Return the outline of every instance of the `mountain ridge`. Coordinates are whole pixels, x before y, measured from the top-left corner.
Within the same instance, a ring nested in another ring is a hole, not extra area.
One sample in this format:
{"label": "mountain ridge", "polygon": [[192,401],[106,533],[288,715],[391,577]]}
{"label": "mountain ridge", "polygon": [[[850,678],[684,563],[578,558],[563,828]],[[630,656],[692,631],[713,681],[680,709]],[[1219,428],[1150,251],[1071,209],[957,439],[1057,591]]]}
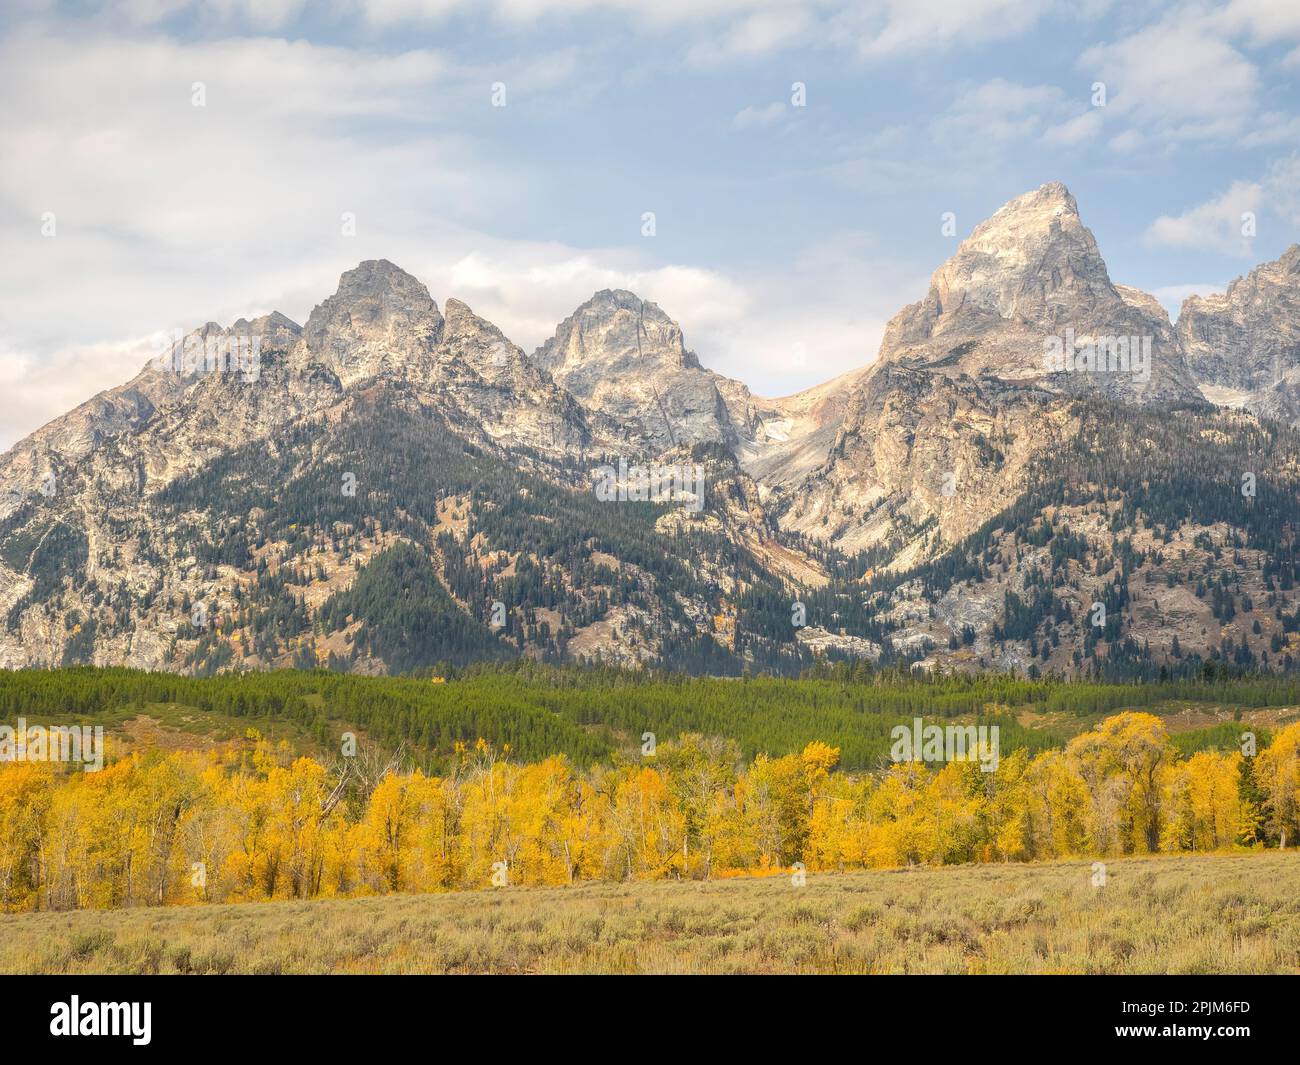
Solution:
{"label": "mountain ridge", "polygon": [[[1275,299],[1236,330],[1223,328],[1216,362],[1184,351],[1202,335],[1170,320],[1151,295],[1113,281],[1068,189],[1054,182],[1008,201],[935,270],[925,296],[894,315],[875,361],[792,396],[768,399],[707,368],[663,308],[625,289],[603,289],[579,306],[531,356],[454,296],[440,306],[423,283],[388,260],[363,260],[299,326],[280,313],[201,328],[135,378],[40,428],[0,458],[9,491],[0,507],[0,667],[84,661],[196,672],[305,665],[381,673],[504,654],[715,672],[798,671],[829,657],[969,670],[1189,669],[1209,660],[1282,667],[1300,653],[1300,606],[1292,601],[1300,455],[1287,380],[1234,413],[1206,403],[1200,378],[1238,351],[1250,363],[1254,338],[1298,320],[1286,255],[1231,293],[1267,287]],[[214,344],[246,357],[256,335],[256,362],[194,362]],[[601,470],[616,470],[613,495],[592,491]],[[1236,295],[1197,312],[1232,318]],[[1109,622],[1088,622],[1097,601],[1111,605]],[[1079,439],[1097,439],[1103,458],[1079,452]],[[1231,586],[1213,576],[1230,556]],[[699,488],[660,494],[659,482]]]}

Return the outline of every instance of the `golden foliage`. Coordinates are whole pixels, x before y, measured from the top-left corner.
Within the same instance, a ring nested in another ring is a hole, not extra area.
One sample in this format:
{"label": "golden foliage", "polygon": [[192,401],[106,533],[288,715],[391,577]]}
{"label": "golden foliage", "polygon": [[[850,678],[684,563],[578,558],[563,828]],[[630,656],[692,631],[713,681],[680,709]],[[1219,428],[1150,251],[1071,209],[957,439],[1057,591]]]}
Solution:
{"label": "golden foliage", "polygon": [[1205,751],[1180,759],[1157,716],[1126,712],[1073,739],[1065,750],[1009,754],[991,774],[977,762],[899,763],[876,775],[835,772],[839,750],[817,741],[783,758],[761,754],[745,766],[732,743],[690,734],[662,746],[651,758],[578,772],[561,756],[519,765],[485,741],[457,745],[446,777],[390,771],[337,802],[338,771],[249,733],[249,746],[208,752],[132,754],[92,774],[18,762],[0,767],[0,906],[7,910],[65,909],[425,892],[506,884],[561,885],[596,879],[708,878],[772,873],[802,862],[811,871],[1224,849],[1255,838],[1257,827],[1296,839],[1300,794],[1300,725],[1289,726],[1253,762],[1253,791],[1242,786],[1250,771],[1240,754]]}

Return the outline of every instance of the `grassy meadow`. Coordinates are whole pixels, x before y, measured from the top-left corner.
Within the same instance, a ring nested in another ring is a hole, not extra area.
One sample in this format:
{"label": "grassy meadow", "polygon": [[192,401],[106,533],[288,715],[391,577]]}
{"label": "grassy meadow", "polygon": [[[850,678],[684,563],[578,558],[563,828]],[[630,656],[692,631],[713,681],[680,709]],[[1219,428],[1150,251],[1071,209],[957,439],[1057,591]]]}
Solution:
{"label": "grassy meadow", "polygon": [[0,972],[54,974],[171,974],[408,973],[459,974],[876,973],[991,974],[1300,973],[1300,852],[1118,859],[1106,863],[1107,884],[1093,888],[1091,862],[977,865],[813,875],[799,888],[787,876],[690,882],[593,883],[561,888],[518,888],[334,900],[0,915]]}

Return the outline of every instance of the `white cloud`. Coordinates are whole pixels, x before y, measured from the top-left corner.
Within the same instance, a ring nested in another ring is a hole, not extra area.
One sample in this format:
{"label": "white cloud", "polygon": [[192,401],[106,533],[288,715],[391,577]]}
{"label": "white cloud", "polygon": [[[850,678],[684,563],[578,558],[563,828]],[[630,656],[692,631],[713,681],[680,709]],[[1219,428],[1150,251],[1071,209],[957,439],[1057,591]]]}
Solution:
{"label": "white cloud", "polygon": [[1133,129],[1123,131],[1108,142],[1112,150],[1124,154],[1135,152],[1146,143],[1146,138],[1140,131]]}
{"label": "white cloud", "polygon": [[1095,138],[1102,126],[1102,117],[1096,110],[1078,114],[1078,104],[1057,87],[1050,85],[1024,85],[1001,78],[995,79],[964,89],[947,109],[930,123],[931,137],[949,152],[960,150],[964,156],[1004,159],[1007,146],[1017,141],[1039,142],[1054,148],[1072,147]]}
{"label": "white cloud", "polygon": [[1018,36],[1027,32],[1056,5],[1043,3],[1039,0],[963,0],[962,4],[947,0],[879,0],[868,4],[849,4],[833,22],[839,32],[856,43],[858,50],[866,57],[879,58],[930,51],[940,51],[955,47],[968,48],[976,44]]}
{"label": "white cloud", "polygon": [[[370,23],[385,26],[416,22],[439,23],[452,15],[470,11],[485,11],[501,21],[528,25],[547,18],[569,18],[605,12],[622,14],[648,25],[675,25],[731,17],[745,18],[755,13],[778,13],[797,5],[776,0],[340,0],[339,8],[358,11]],[[822,5],[807,3],[808,8]]]}
{"label": "white cloud", "polygon": [[791,8],[787,10],[763,11],[752,14],[736,22],[725,35],[723,49],[727,54],[743,56],[762,55],[803,42],[808,32],[814,24],[814,19],[808,11]]}
{"label": "white cloud", "polygon": [[1152,223],[1146,234],[1148,241],[1154,244],[1177,248],[1205,248],[1231,255],[1247,256],[1252,252],[1251,236],[1243,234],[1244,214],[1257,215],[1260,207],[1262,188],[1258,183],[1236,181],[1220,196],[1176,216],[1161,216]]}
{"label": "white cloud", "polygon": [[[854,236],[808,249],[779,275],[733,276],[713,268],[646,262],[640,249],[576,249],[562,244],[501,240],[469,231],[446,231],[433,254],[421,240],[392,240],[345,257],[337,250],[328,261],[280,264],[242,279],[248,300],[217,307],[202,303],[207,286],[180,284],[178,304],[189,299],[204,310],[185,318],[157,321],[145,315],[150,329],[190,329],[210,319],[223,323],[277,309],[304,323],[312,307],[334,291],[338,275],[362,257],[385,256],[424,282],[441,306],[449,296],[461,299],[526,351],[535,350],[573,310],[601,288],[626,288],[658,304],[682,325],[688,343],[706,366],[744,381],[758,394],[785,395],[869,362],[876,354],[886,321],[905,302],[925,291],[925,277],[913,276]],[[0,416],[0,448],[98,392],[131,378],[153,353],[152,332],[116,341],[63,345],[37,355],[0,350],[0,388],[20,399]],[[238,282],[228,278],[211,287],[227,293],[241,290]]]}
{"label": "white cloud", "polygon": [[924,296],[930,276],[903,264],[865,233],[847,232],[832,240],[824,240],[803,250],[781,275],[744,278],[751,308],[737,321],[701,329],[696,340],[686,319],[681,324],[706,365],[747,382],[756,394],[774,396],[793,393],[874,361],[886,324],[901,307]]}
{"label": "white cloud", "polygon": [[137,337],[120,340],[74,345],[61,349],[52,357],[36,357],[13,350],[0,350],[0,391],[8,398],[0,407],[0,450],[52,418],[76,407],[98,392],[121,384],[135,376],[157,352],[153,337]]}
{"label": "white cloud", "polygon": [[1276,145],[1293,145],[1300,142],[1300,117],[1278,112],[1266,112],[1256,117],[1238,140],[1238,144],[1244,148],[1270,147]]}
{"label": "white cloud", "polygon": [[[50,41],[30,35],[0,42],[0,91],[11,105],[0,113],[0,127],[12,164],[0,172],[0,198],[15,209],[0,219],[0,378],[7,400],[0,422],[0,448],[101,390],[133,377],[152,352],[139,338],[279,310],[300,322],[335,288],[339,274],[364,258],[389,258],[427,283],[438,302],[457,295],[529,351],[600,287],[630,287],[679,318],[705,364],[745,378],[757,391],[790,391],[868,360],[893,304],[897,267],[876,275],[850,257],[803,261],[794,275],[735,277],[706,266],[654,262],[644,246],[597,250],[492,237],[492,205],[519,198],[518,176],[485,164],[476,145],[419,118],[444,108],[480,106],[492,121],[485,75],[463,71],[438,52],[416,51],[393,57],[307,44],[250,39],[184,44],[160,37]],[[793,370],[789,356],[796,339],[810,355],[806,366]],[[57,237],[39,235],[43,211],[57,214]],[[191,107],[191,84],[206,81],[207,107]],[[342,211],[356,212],[357,236],[340,233]],[[564,60],[538,57],[536,78]]]}
{"label": "white cloud", "polygon": [[443,256],[399,264],[423,280],[440,303],[450,296],[460,299],[498,326],[524,350],[531,351],[553,333],[559,322],[597,291],[608,288],[626,288],[658,304],[690,330],[731,324],[752,310],[745,287],[718,271],[676,264],[658,265],[642,260],[638,252],[619,248],[582,250],[559,244],[491,240],[478,237],[456,257]]}
{"label": "white cloud", "polygon": [[1052,145],[1070,147],[1092,140],[1100,132],[1103,122],[1100,108],[1096,108],[1049,128],[1044,135],[1045,141]]}
{"label": "white cloud", "polygon": [[1223,294],[1226,290],[1226,286],[1218,283],[1207,282],[1162,286],[1154,289],[1151,293],[1163,302],[1173,301],[1179,304],[1184,300],[1192,296],[1203,296]]}
{"label": "white cloud", "polygon": [[1044,124],[1043,113],[1058,104],[1063,94],[1054,86],[1025,86],[999,77],[966,90],[956,98],[948,110],[932,123],[931,130],[938,141],[974,141],[981,142],[1014,140],[1039,132]]}
{"label": "white cloud", "polygon": [[1300,227],[1300,152],[1274,161],[1266,173],[1263,184],[1263,201],[1265,208],[1285,223],[1293,233]]}
{"label": "white cloud", "polygon": [[[532,54],[532,29],[571,31],[596,26],[617,43],[629,27],[655,45],[620,69],[619,84],[702,61],[748,64],[762,88],[749,87],[739,99],[777,99],[794,78],[809,77],[816,106],[797,125],[810,150],[790,163],[839,194],[949,198],[995,172],[1012,175],[1019,151],[1065,150],[1104,142],[1136,167],[1139,151],[1166,152],[1172,142],[1248,149],[1300,142],[1288,100],[1242,49],[1268,45],[1281,57],[1299,35],[1295,13],[1300,8],[1267,0],[1233,0],[1215,9],[1187,4],[1152,26],[1145,6],[1118,23],[1137,27],[1128,37],[1089,49],[1057,85],[1028,85],[1002,78],[966,86],[947,110],[930,119],[919,91],[900,114],[882,105],[875,135],[838,125],[835,106],[806,69],[787,70],[770,56],[801,47],[817,60],[832,49],[856,53],[850,73],[958,81],[974,68],[959,55],[933,63],[888,64],[1032,32],[1041,16],[1076,18],[1074,7],[1030,0],[339,0],[310,14],[340,39],[369,42],[356,47],[216,34],[312,31],[301,0],[119,0],[56,39],[38,12],[0,38],[0,131],[7,165],[0,170],[0,383],[8,404],[0,417],[0,444],[127,376],[142,362],[135,337],[279,309],[301,321],[360,258],[388,257],[426,281],[439,303],[454,294],[497,323],[528,351],[597,288],[628,287],[657,302],[679,321],[705,363],[769,393],[794,391],[873,357],[885,322],[903,304],[926,291],[914,265],[855,242],[807,252],[789,272],[655,261],[639,241],[634,247],[586,248],[497,238],[498,205],[528,198],[534,188],[529,175],[504,165],[488,131],[503,115],[488,108],[492,66],[469,67],[451,50],[415,47],[394,55],[381,50],[408,35],[395,31],[445,26],[451,18],[490,20],[491,50],[518,48],[528,59],[505,59],[511,100],[526,99],[529,88],[562,88],[574,99],[596,96],[603,40]],[[1156,220],[1146,239],[1164,246],[1244,254],[1249,244],[1240,236],[1240,211],[1300,226],[1300,166],[1294,156],[1239,182],[1209,202]],[[730,122],[736,131],[780,126],[788,105],[780,102],[744,107]],[[132,39],[117,26],[190,18],[183,42],[148,30]],[[1087,110],[1087,85],[1104,79],[1110,106]],[[59,236],[40,238],[40,212],[57,211]],[[353,210],[359,219],[357,238],[339,234],[339,213]],[[208,107],[190,107],[193,81],[205,81]],[[712,131],[730,112],[705,116]],[[1281,63],[1300,66],[1300,47]]]}
{"label": "white cloud", "polygon": [[1258,182],[1236,180],[1219,196],[1175,216],[1162,216],[1152,223],[1144,236],[1149,243],[1177,248],[1204,248],[1231,255],[1246,256],[1252,253],[1252,237],[1243,234],[1244,214],[1252,214],[1256,233],[1269,223],[1268,218],[1279,220],[1290,231],[1300,226],[1300,152],[1274,161]]}
{"label": "white cloud", "polygon": [[1150,126],[1166,139],[1226,138],[1238,135],[1244,121],[1254,109],[1259,80],[1257,67],[1235,48],[1220,30],[1205,20],[1179,10],[1115,43],[1094,45],[1083,52],[1077,66],[1107,86],[1107,110],[1141,125]]}
{"label": "white cloud", "polygon": [[[336,20],[354,19],[368,27],[384,30],[405,26],[440,26],[457,16],[484,15],[513,30],[597,15],[621,16],[642,30],[665,31],[689,26],[706,31],[688,50],[692,62],[714,62],[731,57],[761,56],[811,41],[849,48],[872,59],[942,51],[1010,38],[1030,31],[1041,17],[1055,9],[1089,19],[1107,0],[1097,0],[1083,11],[1055,0],[965,0],[959,5],[947,0],[335,0],[321,7]],[[187,12],[197,13],[206,23],[257,30],[283,30],[312,8],[303,0],[104,0],[91,6],[114,24],[153,25]]]}
{"label": "white cloud", "polygon": [[546,20],[571,19],[605,13],[622,15],[648,27],[666,27],[734,18],[738,26],[753,21],[750,32],[757,43],[775,31],[763,28],[764,17],[774,26],[790,26],[793,20],[819,9],[840,7],[846,0],[331,0],[313,5],[303,0],[101,0],[86,6],[116,24],[123,21],[136,25],[154,25],[186,13],[195,13],[210,24],[279,30],[313,8],[335,20],[356,19],[372,27],[387,29],[401,26],[445,24],[451,18],[467,14],[485,14],[503,24],[524,27]]}
{"label": "white cloud", "polygon": [[[442,55],[424,50],[385,56],[296,42],[250,39],[184,44],[164,38],[48,38],[26,34],[0,41],[0,136],[6,145],[6,166],[0,169],[0,246],[0,327],[10,384],[1,434],[31,429],[95,391],[119,383],[143,361],[118,356],[137,337],[274,308],[301,315],[332,289],[340,271],[367,257],[388,257],[485,222],[491,204],[519,194],[509,176],[479,162],[472,143],[408,116],[425,114],[424,102],[434,97],[453,102],[465,81]],[[488,79],[471,77],[478,105],[489,112]],[[192,107],[193,82],[206,84],[206,107]],[[343,236],[341,214],[356,215],[357,237]],[[56,236],[42,236],[42,215],[54,214]]]}
{"label": "white cloud", "polygon": [[1210,21],[1231,31],[1244,32],[1253,44],[1260,45],[1289,40],[1300,40],[1300,6],[1287,0],[1232,0],[1210,16]]}
{"label": "white cloud", "polygon": [[775,102],[762,107],[748,106],[735,115],[732,121],[733,128],[741,130],[774,125],[782,119],[787,113],[786,106],[780,102]]}

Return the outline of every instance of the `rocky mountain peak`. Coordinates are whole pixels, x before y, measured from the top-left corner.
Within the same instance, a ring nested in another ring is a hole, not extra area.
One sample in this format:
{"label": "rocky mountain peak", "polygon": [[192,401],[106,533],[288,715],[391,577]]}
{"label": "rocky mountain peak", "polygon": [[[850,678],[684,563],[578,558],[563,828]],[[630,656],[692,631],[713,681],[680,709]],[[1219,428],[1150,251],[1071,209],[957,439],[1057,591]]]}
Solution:
{"label": "rocky mountain peak", "polygon": [[1234,280],[1223,294],[1190,297],[1183,302],[1176,329],[1196,378],[1209,386],[1240,392],[1251,392],[1287,383],[1289,372],[1300,366],[1300,244],[1293,244],[1278,260],[1261,264],[1244,276]]}
{"label": "rocky mountain peak", "polygon": [[[1195,399],[1201,396],[1183,360],[1180,344],[1166,314],[1151,296],[1126,286],[1122,292],[1112,282],[1093,234],[1082,223],[1075,200],[1064,185],[1055,181],[1011,200],[971,232],[948,261],[935,270],[925,299],[904,309],[888,324],[879,360],[949,375],[992,375],[1002,380],[1069,392],[1100,390],[1128,400]],[[1106,362],[1114,345],[1122,344],[1127,364],[1130,350],[1142,351],[1143,369],[1074,372],[1078,366],[1091,367]],[[1058,363],[1069,363],[1065,372],[1052,369]]]}
{"label": "rocky mountain peak", "polygon": [[286,347],[302,334],[304,328],[278,311],[274,311],[250,320],[242,317],[232,324],[227,331],[233,335],[264,336],[264,347],[268,346],[277,348]]}
{"label": "rocky mountain peak", "polygon": [[1095,239],[1080,219],[1076,202],[1063,183],[1051,183],[1013,199],[974,229],[952,257],[934,273],[930,290],[948,329],[960,322],[978,322],[981,318],[1011,320],[1042,327],[1055,326],[1077,312],[1080,304],[1118,303]]}
{"label": "rocky mountain peak", "polygon": [[419,280],[387,259],[362,260],[355,268],[344,272],[341,276],[336,296],[346,299],[382,296],[387,293],[407,294],[417,299],[428,299],[428,290]]}
{"label": "rocky mountain peak", "polygon": [[556,333],[534,353],[533,362],[552,372],[562,385],[568,377],[583,378],[597,365],[606,373],[624,371],[639,373],[651,367],[658,369],[699,368],[695,354],[686,349],[681,328],[653,302],[646,301],[630,291],[605,289],[596,293],[558,326]]}
{"label": "rocky mountain peak", "polygon": [[533,353],[531,362],[550,373],[556,382],[588,407],[625,426],[630,434],[654,452],[705,441],[732,445],[752,434],[755,418],[746,386],[703,368],[695,354],[686,347],[681,327],[659,307],[625,289],[598,291],[559,325],[555,334]]}
{"label": "rocky mountain peak", "polygon": [[522,352],[494,324],[478,315],[463,301],[449,297],[444,304],[445,316],[439,352],[440,362],[457,361],[490,378],[498,376],[501,370],[523,362]]}
{"label": "rocky mountain peak", "polygon": [[500,335],[500,331],[496,326],[477,315],[472,310],[465,302],[450,296],[444,303],[446,328],[448,332],[470,330],[488,330]]}
{"label": "rocky mountain peak", "polygon": [[9,490],[0,494],[0,519],[13,511],[25,494],[31,493],[50,469],[81,461],[107,441],[137,432],[162,412],[181,403],[195,382],[206,383],[212,391],[221,392],[223,375],[206,374],[204,344],[225,337],[263,337],[261,351],[288,350],[302,332],[302,327],[278,311],[250,320],[242,317],[226,328],[212,320],[184,335],[166,340],[135,377],[121,385],[107,389],[29,434],[0,458],[0,478],[9,482]]}
{"label": "rocky mountain peak", "polygon": [[301,335],[311,358],[329,368],[345,384],[374,374],[386,364],[412,359],[418,362],[434,348],[441,334],[443,318],[424,284],[387,260],[368,260],[342,274],[337,291],[313,310]]}
{"label": "rocky mountain peak", "polygon": [[574,398],[559,387],[546,372],[531,363],[497,326],[477,314],[460,299],[448,298],[445,303],[445,319],[428,378],[414,383],[432,399],[450,410],[452,419],[466,424],[472,434],[482,434],[504,447],[526,447],[543,453],[572,455],[581,452],[590,442],[590,431],[585,414]]}
{"label": "rocky mountain peak", "polygon": [[[1090,645],[1079,608],[1110,592],[1117,537],[1138,539],[1137,559],[1162,537],[1187,573],[1279,512],[1243,506],[1240,526],[1220,497],[1259,451],[1252,417],[1173,405],[1198,395],[1167,314],[1150,294],[1113,282],[1067,188],[1051,183],[1011,201],[974,231],[934,274],[928,293],[891,321],[879,362],[794,396],[768,401],[701,365],[666,312],[623,288],[598,291],[564,321],[532,360],[462,301],[448,298],[442,313],[422,283],[384,259],[349,269],[303,327],[276,313],[190,333],[205,340],[260,335],[275,354],[254,372],[158,364],[33,433],[0,458],[0,668],[80,661],[187,670],[281,667],[316,660],[367,673],[514,649],[542,659],[597,658],[701,667],[801,667],[782,605],[817,588],[834,613],[810,626],[823,653],[892,654],[958,668],[1075,669]],[[1212,297],[1191,303],[1179,328],[1232,364],[1286,370],[1247,405],[1271,419],[1300,420],[1300,246]],[[1228,645],[1218,609],[1141,561],[1133,576],[1159,592],[1124,614],[1124,635],[1157,648],[1172,632],[1197,657]],[[591,469],[623,457],[631,466],[704,465],[703,512],[667,507],[650,525],[592,493]],[[1047,369],[1048,342],[1082,344],[1088,337],[1148,348],[1150,374]],[[506,646],[482,620],[505,580],[533,598]],[[1193,519],[1155,530],[1113,521],[1171,497],[1205,504]],[[1270,612],[1259,626],[1245,604],[1230,644],[1261,656],[1279,630]],[[202,600],[249,620],[197,633],[180,604]],[[1250,551],[1248,587],[1269,589],[1291,556]],[[1058,568],[1049,540],[1064,530],[1095,545]],[[1277,433],[1269,476],[1300,468],[1294,437]],[[815,544],[873,553],[860,581]],[[320,574],[292,612],[282,610],[289,573]],[[1101,390],[1133,407],[1072,401],[1083,390]],[[284,576],[264,587],[258,569],[269,556]],[[1126,510],[1093,505],[1094,484]],[[907,578],[914,565],[942,559],[926,578]],[[342,471],[354,473],[359,494],[340,493]],[[1294,499],[1295,479],[1288,472],[1275,498]],[[602,573],[618,569],[616,596]]]}

